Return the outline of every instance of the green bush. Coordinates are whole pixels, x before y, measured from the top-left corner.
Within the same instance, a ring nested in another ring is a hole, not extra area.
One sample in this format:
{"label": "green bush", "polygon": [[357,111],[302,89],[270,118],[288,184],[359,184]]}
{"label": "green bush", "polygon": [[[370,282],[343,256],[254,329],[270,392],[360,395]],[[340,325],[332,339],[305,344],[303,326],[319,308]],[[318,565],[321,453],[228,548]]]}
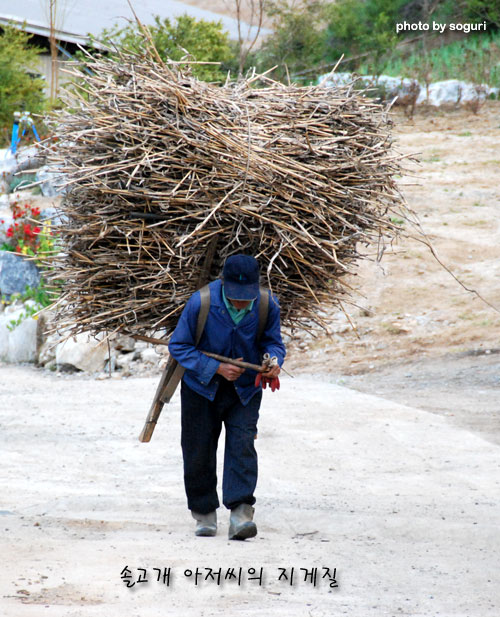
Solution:
{"label": "green bush", "polygon": [[11,129],[14,111],[29,111],[33,113],[42,113],[45,107],[46,101],[44,93],[44,80],[32,75],[38,71],[37,65],[40,49],[28,45],[31,35],[15,28],[7,25],[0,36],[0,127],[4,134]]}
{"label": "green bush", "polygon": [[305,3],[301,10],[297,9],[295,3],[284,0],[279,0],[270,4],[267,12],[273,19],[273,33],[268,36],[260,49],[254,56],[254,60],[260,70],[264,71],[277,65],[276,69],[273,73],[273,79],[287,79],[288,75],[310,68],[324,59],[324,34],[323,25],[325,14],[325,5],[319,0]]}
{"label": "green bush", "polygon": [[404,0],[339,0],[328,7],[328,21],[325,33],[325,60],[334,62],[343,54],[346,58],[353,57],[353,61],[349,64],[349,70],[357,69],[363,62],[367,67],[368,72],[377,74],[381,58],[389,53],[398,41],[395,25],[400,20],[400,12],[404,4]]}
{"label": "green bush", "polygon": [[[210,62],[223,63],[230,60],[233,53],[229,43],[228,34],[223,31],[222,23],[196,19],[187,15],[183,15],[171,20],[167,18],[162,20],[159,16],[154,16],[154,24],[148,27],[154,44],[161,58],[179,61],[189,55],[191,60],[199,62]],[[111,45],[140,54],[146,44],[144,35],[138,24],[134,23],[124,28],[115,27],[109,30],[104,30],[98,40],[107,45]],[[192,64],[192,73],[201,80],[210,81],[219,81],[225,79],[225,73],[219,64]]]}
{"label": "green bush", "polygon": [[488,26],[493,26],[500,29],[500,0],[465,0],[465,17],[472,21],[479,22],[486,21]]}

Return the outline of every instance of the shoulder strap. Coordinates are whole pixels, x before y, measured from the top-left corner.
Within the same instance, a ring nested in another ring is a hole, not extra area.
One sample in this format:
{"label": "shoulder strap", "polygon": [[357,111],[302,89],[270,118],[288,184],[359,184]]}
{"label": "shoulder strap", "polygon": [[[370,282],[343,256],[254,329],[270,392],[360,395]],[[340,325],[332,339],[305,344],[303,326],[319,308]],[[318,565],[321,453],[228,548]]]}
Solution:
{"label": "shoulder strap", "polygon": [[[177,387],[183,376],[185,369],[171,357],[164,372],[156,397],[163,403],[168,403],[171,399]],[[197,320],[196,339],[195,344],[198,345],[202,335],[207,319],[210,306],[210,287],[207,285],[200,289],[200,296],[201,302]]]}
{"label": "shoulder strap", "polygon": [[200,289],[200,300],[201,300],[197,323],[196,336],[196,345],[198,345],[200,341],[207,319],[210,307],[210,289],[209,285],[206,285]]}
{"label": "shoulder strap", "polygon": [[268,289],[260,286],[260,295],[259,314],[259,318],[257,338],[258,342],[261,339],[267,323],[269,307],[269,294]]}

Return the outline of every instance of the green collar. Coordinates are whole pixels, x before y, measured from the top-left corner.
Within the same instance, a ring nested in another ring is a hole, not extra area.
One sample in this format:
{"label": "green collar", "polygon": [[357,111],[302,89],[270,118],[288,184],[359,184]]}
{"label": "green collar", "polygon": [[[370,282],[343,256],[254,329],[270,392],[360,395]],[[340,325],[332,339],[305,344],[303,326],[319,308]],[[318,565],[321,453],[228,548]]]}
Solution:
{"label": "green collar", "polygon": [[239,324],[246,314],[250,312],[253,308],[254,300],[251,301],[249,305],[245,308],[240,310],[236,309],[234,306],[226,297],[224,289],[224,286],[222,286],[222,297],[225,305],[232,319],[235,324]]}

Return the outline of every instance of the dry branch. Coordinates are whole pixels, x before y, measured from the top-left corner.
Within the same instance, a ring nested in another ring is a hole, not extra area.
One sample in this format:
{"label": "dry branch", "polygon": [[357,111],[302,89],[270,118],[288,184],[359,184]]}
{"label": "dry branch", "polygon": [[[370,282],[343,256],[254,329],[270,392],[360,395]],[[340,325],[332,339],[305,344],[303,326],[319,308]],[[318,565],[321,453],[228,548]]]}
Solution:
{"label": "dry branch", "polygon": [[243,252],[257,256],[266,282],[280,298],[284,325],[296,327],[324,324],[324,311],[349,299],[349,287],[342,282],[361,257],[358,247],[392,239],[398,230],[389,217],[405,208],[393,177],[400,172],[400,158],[392,152],[390,124],[384,109],[349,86],[336,88],[285,86],[261,75],[259,89],[256,78],[219,87],[198,81],[175,63],[160,64],[151,57],[123,55],[119,58],[90,58],[87,63],[92,75],[85,75],[70,108],[59,113],[54,124],[55,144],[50,151],[51,164],[59,169],[68,190],[61,207],[66,222],[62,230],[65,249],[53,262],[57,278],[63,281],[63,301],[58,304],[57,326],[69,328],[72,333],[123,330],[133,334],[172,330],[187,298],[199,287],[207,253],[214,253],[207,278],[216,278],[227,255]]}

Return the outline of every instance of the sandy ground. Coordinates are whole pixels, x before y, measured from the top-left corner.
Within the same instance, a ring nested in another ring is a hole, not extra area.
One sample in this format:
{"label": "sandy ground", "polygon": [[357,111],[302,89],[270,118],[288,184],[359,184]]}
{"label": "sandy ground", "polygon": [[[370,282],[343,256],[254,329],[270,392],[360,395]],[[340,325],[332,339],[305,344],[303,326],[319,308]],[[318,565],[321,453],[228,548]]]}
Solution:
{"label": "sandy ground", "polygon": [[[35,617],[204,615],[279,616],[385,615],[497,617],[500,610],[500,594],[496,575],[500,566],[499,535],[499,447],[433,414],[347,389],[323,379],[303,377],[285,378],[280,393],[266,393],[261,413],[259,440],[260,480],[257,495],[258,538],[242,542],[227,541],[227,512],[220,511],[220,532],[216,538],[195,538],[182,487],[178,394],[164,415],[150,444],[140,444],[137,439],[157,378],[98,381],[83,376],[56,376],[28,367],[1,367],[1,538],[0,614],[10,617]],[[228,579],[220,585],[208,578],[208,569],[221,570],[223,579],[231,568],[242,569],[242,583]],[[128,590],[120,576],[127,566],[136,584]],[[305,578],[307,570],[317,568],[316,585]],[[295,567],[293,584],[278,577]],[[186,570],[202,573],[198,586]],[[170,568],[169,586],[162,582],[164,568]],[[149,582],[137,583],[142,568]],[[327,567],[338,585],[324,577]],[[262,584],[249,578],[259,575],[262,567]]]}
{"label": "sandy ground", "polygon": [[[499,522],[500,369],[499,314],[453,280],[420,242],[404,238],[379,266],[365,262],[354,281],[365,297],[352,298],[363,308],[350,310],[356,334],[341,314],[335,316],[330,335],[303,341],[291,348],[287,366],[296,379],[285,378],[279,394],[265,394],[258,444],[261,469],[257,508],[258,538],[240,544],[227,541],[227,513],[221,512],[221,530],[217,538],[194,539],[183,493],[179,437],[179,399],[168,408],[150,445],[136,441],[159,376],[100,381],[81,375],[57,375],[26,367],[0,366],[1,473],[1,538],[0,615],[11,617],[50,615],[62,616],[267,615],[328,616],[343,614],[359,617],[384,615],[497,617],[500,613],[500,593],[496,579],[500,559]],[[490,302],[500,306],[499,226],[500,104],[491,102],[476,117],[465,111],[420,113],[412,123],[396,116],[399,147],[405,152],[421,152],[421,163],[400,181],[411,207],[417,212],[442,261],[469,287],[473,287]],[[242,583],[205,581],[197,586],[183,572],[198,567],[206,575],[209,569],[243,568]],[[316,586],[305,580],[303,568],[336,569],[337,588],[320,578]],[[140,568],[147,569],[149,581],[127,589],[119,576],[126,565],[136,579]],[[157,570],[171,567],[170,586],[156,581]],[[279,579],[280,568],[296,568],[293,584]],[[263,584],[249,580],[248,568],[263,569]]]}
{"label": "sandy ground", "polygon": [[330,335],[304,340],[290,352],[288,366],[297,372],[324,373],[336,376],[337,383],[446,416],[458,426],[463,426],[498,444],[500,440],[500,229],[499,225],[500,205],[500,102],[488,102],[476,116],[465,110],[418,112],[414,120],[407,120],[402,113],[395,113],[397,147],[405,154],[418,153],[419,163],[409,164],[409,173],[398,181],[409,205],[417,215],[440,260],[469,289],[474,289],[488,304],[475,294],[464,289],[436,260],[429,249],[418,240],[407,237],[415,234],[408,224],[403,225],[404,235],[391,252],[386,253],[380,265],[368,261],[361,264],[351,283],[362,292],[351,298],[360,308],[348,308],[355,332],[341,313],[333,321]]}
{"label": "sandy ground", "polygon": [[[406,120],[402,114],[396,114],[396,147],[405,154],[418,153],[420,163],[408,165],[409,174],[399,180],[399,185],[410,206],[417,215],[440,260],[470,289],[474,289],[498,310],[493,309],[471,292],[465,291],[436,260],[429,249],[418,240],[403,236],[391,252],[387,250],[380,265],[367,261],[360,264],[356,275],[349,282],[362,292],[351,297],[363,309],[347,308],[357,329],[355,333],[341,314],[333,322],[331,336],[308,342],[291,360],[293,366],[325,370],[325,348],[333,353],[326,369],[351,373],[365,373],[389,364],[419,358],[436,358],[446,354],[458,354],[472,350],[485,350],[499,348],[500,318],[500,182],[500,101],[487,103],[477,117],[466,111],[419,113],[413,121]],[[417,234],[405,223],[402,228],[407,237]]]}

